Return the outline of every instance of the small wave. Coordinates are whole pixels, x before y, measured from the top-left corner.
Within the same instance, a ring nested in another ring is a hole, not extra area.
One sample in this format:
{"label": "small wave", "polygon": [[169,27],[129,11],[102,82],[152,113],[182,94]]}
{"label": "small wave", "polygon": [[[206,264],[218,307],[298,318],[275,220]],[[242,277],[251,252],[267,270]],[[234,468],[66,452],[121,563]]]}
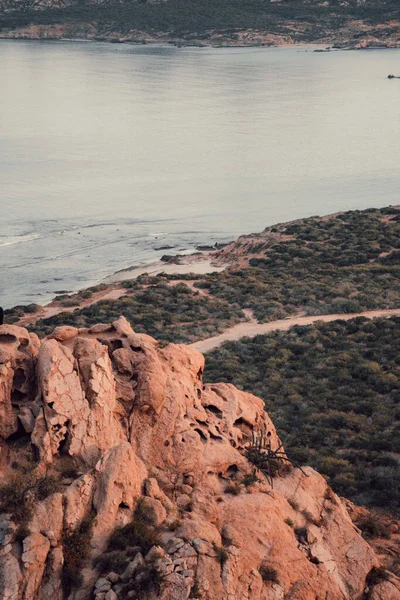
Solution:
{"label": "small wave", "polygon": [[35,234],[31,233],[33,234],[27,234],[19,236],[9,237],[3,238],[3,240],[0,236],[0,247],[3,247],[31,241],[32,241],[40,238],[44,236],[40,234]]}

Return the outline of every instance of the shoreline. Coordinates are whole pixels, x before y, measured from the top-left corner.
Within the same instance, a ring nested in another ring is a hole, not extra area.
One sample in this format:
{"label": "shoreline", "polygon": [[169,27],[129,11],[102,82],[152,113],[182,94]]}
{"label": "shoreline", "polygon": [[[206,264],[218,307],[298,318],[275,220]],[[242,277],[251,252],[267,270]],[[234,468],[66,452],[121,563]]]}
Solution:
{"label": "shoreline", "polygon": [[192,273],[196,275],[202,275],[214,272],[222,272],[227,266],[221,266],[213,265],[210,253],[194,253],[186,255],[177,255],[176,257],[178,262],[167,262],[159,260],[142,266],[139,265],[130,267],[120,270],[105,278],[102,282],[107,285],[119,283],[126,280],[135,279],[141,275],[147,274],[152,277],[162,273],[170,275],[184,275]]}
{"label": "shoreline", "polygon": [[[202,42],[179,40],[164,40],[160,39],[148,40],[127,40],[111,38],[87,38],[53,37],[49,36],[37,37],[29,37],[25,35],[17,36],[10,36],[4,35],[0,30],[0,40],[11,41],[53,42],[95,43],[104,43],[112,45],[148,46],[184,48],[215,49],[234,48],[238,49],[249,48],[260,48],[269,49],[298,47],[320,52],[332,52],[344,50],[348,48],[335,48],[331,45],[328,49],[329,42],[318,41],[308,42],[296,41],[276,43],[265,42],[233,43],[226,42],[219,44],[213,43],[211,38],[207,41]],[[383,47],[380,49],[387,49],[390,47]],[[400,44],[394,48],[400,48]]]}
{"label": "shoreline", "polygon": [[[210,252],[195,252],[191,254],[174,256],[178,262],[169,263],[160,260],[142,265],[128,267],[115,272],[93,286],[85,287],[78,291],[65,294],[66,298],[71,300],[72,302],[78,298],[81,292],[85,293],[98,287],[102,288],[92,293],[89,298],[79,297],[79,304],[68,306],[62,306],[62,300],[56,300],[57,295],[49,302],[43,305],[38,305],[38,310],[32,313],[26,312],[13,324],[25,327],[33,324],[39,320],[49,318],[63,312],[68,313],[88,307],[102,300],[116,300],[128,294],[129,290],[121,285],[123,281],[134,280],[143,275],[155,276],[162,273],[170,275],[186,275],[192,273],[196,275],[203,275],[214,272],[221,272],[230,266],[228,264],[214,266]],[[8,310],[13,310],[19,306],[30,306],[28,305],[16,305]],[[175,280],[170,283],[179,283]]]}
{"label": "shoreline", "polygon": [[[143,275],[153,277],[161,274],[178,276],[171,280],[167,280],[169,285],[180,282],[179,275],[185,276],[190,274],[195,276],[213,273],[220,273],[232,267],[242,268],[247,265],[243,264],[241,253],[232,253],[232,246],[242,239],[252,240],[255,236],[258,240],[259,234],[249,234],[239,237],[234,241],[212,249],[206,249],[185,254],[165,255],[162,259],[141,265],[134,265],[120,269],[102,279],[95,285],[84,287],[77,291],[53,297],[51,301],[43,305],[35,305],[39,308],[35,311],[26,310],[18,315],[17,307],[28,308],[30,305],[18,305],[6,310],[18,317],[14,323],[23,326],[30,325],[41,319],[46,319],[63,312],[72,312],[77,309],[81,309],[94,304],[102,300],[115,300],[129,294],[129,286],[122,286],[123,281],[134,280]],[[269,327],[271,323],[259,323],[247,309],[242,309],[248,321],[232,327],[236,331],[237,327],[255,328],[254,336],[262,332],[259,327]],[[299,313],[287,317],[281,321],[286,324],[293,319],[317,320],[321,316],[334,320],[331,315],[309,316]],[[184,276],[183,280],[192,290],[203,294],[205,293],[193,288],[193,281]],[[222,341],[237,339],[231,336],[230,329],[215,337],[228,336]],[[316,217],[323,220],[342,214],[343,210],[332,214]],[[364,313],[354,313],[353,317],[346,316],[345,312],[334,318],[352,318]],[[397,311],[400,313],[400,309],[374,309],[382,313]],[[304,220],[301,218],[286,222],[287,226]],[[389,205],[396,209],[400,209],[400,205]]]}
{"label": "shoreline", "polygon": [[185,41],[179,41],[153,40],[149,41],[143,40],[121,40],[109,39],[54,37],[49,36],[39,37],[29,37],[24,35],[18,36],[9,36],[3,35],[0,31],[0,41],[60,42],[89,43],[104,43],[112,45],[123,45],[136,47],[143,46],[172,47],[176,48],[211,49],[235,49],[258,48],[262,49],[295,48],[302,49],[306,52],[309,50],[313,52],[322,54],[327,53],[347,51],[356,51],[391,50],[400,49],[400,41],[393,44],[386,44],[383,40],[378,42],[368,43],[359,42],[354,44],[350,43],[337,46],[335,40],[327,41],[303,42],[294,41],[278,43],[260,42],[238,43],[231,42],[213,43],[211,39],[205,43]]}
{"label": "shoreline", "polygon": [[[149,33],[139,30],[133,31],[128,35],[115,31],[103,34],[98,32],[91,23],[79,23],[72,25],[65,23],[56,23],[51,25],[32,24],[14,28],[4,27],[0,31],[0,40],[70,42],[94,42],[120,45],[210,49],[235,48],[264,48],[295,47],[309,49],[318,53],[326,53],[347,50],[375,50],[400,49],[400,34],[390,34],[385,32],[386,22],[381,25],[382,32],[362,26],[356,31],[352,28],[343,28],[319,38],[309,40],[295,39],[299,32],[289,33],[277,33],[252,29],[233,29],[231,33],[211,29],[207,35],[199,36],[189,34],[185,37],[171,36],[163,32]],[[88,28],[92,30],[88,33],[81,33]],[[396,23],[397,27],[400,31],[400,23]]]}

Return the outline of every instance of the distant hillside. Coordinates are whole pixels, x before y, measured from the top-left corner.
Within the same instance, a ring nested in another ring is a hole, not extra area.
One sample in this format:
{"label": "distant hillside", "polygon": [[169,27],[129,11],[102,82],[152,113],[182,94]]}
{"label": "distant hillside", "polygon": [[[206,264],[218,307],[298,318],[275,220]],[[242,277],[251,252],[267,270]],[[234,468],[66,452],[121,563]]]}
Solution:
{"label": "distant hillside", "polygon": [[397,46],[400,42],[400,20],[397,0],[380,1],[376,0],[348,0],[344,3],[337,0],[314,1],[298,0],[246,0],[182,0],[123,2],[97,0],[0,0],[0,33],[2,37],[50,38],[75,37],[114,41],[160,41],[182,43],[225,45],[277,45],[285,43],[319,42],[354,47],[381,45]]}

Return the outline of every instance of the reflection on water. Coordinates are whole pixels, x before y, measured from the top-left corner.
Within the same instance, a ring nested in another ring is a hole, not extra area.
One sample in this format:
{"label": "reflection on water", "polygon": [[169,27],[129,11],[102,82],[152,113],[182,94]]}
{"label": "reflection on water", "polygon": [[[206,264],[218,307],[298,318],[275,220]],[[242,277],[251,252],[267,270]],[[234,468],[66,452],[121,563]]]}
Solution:
{"label": "reflection on water", "polygon": [[400,50],[319,54],[299,48],[259,49],[180,49],[172,47],[112,45],[95,43],[0,41],[0,180],[1,184],[0,257],[0,301],[7,305],[34,300],[44,302],[56,289],[73,289],[98,280],[117,269],[155,259],[164,252],[154,249],[168,243],[179,249],[213,241],[230,239],[241,233],[259,230],[268,224],[307,215],[397,203],[400,178],[398,166],[400,85],[386,79],[388,72],[397,72]]}

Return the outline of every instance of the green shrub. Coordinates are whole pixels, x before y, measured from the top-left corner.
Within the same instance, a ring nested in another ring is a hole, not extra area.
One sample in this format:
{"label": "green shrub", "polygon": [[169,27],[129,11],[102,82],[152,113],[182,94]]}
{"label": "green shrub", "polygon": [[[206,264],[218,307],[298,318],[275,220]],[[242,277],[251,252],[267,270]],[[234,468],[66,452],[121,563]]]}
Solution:
{"label": "green shrub", "polygon": [[262,563],[259,568],[259,571],[262,578],[264,582],[266,582],[279,583],[279,579],[277,570],[271,566],[266,563]]}
{"label": "green shrub", "polygon": [[197,600],[201,600],[202,596],[201,591],[200,593],[199,587],[197,582],[196,581],[191,589],[189,599]]}
{"label": "green shrub", "polygon": [[400,353],[400,317],[392,317],[385,319],[370,319],[358,318],[347,321],[340,320],[303,327],[294,327],[287,332],[277,332],[225,344],[207,355],[204,380],[211,383],[221,381],[231,383],[264,399],[266,408],[279,433],[289,457],[301,464],[305,462],[324,475],[335,492],[360,504],[395,511],[400,511],[400,475],[395,456],[400,450],[400,371],[398,367],[398,357]]}
{"label": "green shrub", "polygon": [[150,524],[141,510],[139,504],[134,514],[132,521],[126,525],[115,530],[111,535],[108,542],[108,551],[124,550],[129,546],[139,546],[144,554],[148,552],[152,546],[160,544],[159,532],[154,526]]}
{"label": "green shrub", "polygon": [[126,289],[134,289],[139,287],[139,283],[137,281],[133,280],[126,280],[121,282],[121,287],[125,288]]}
{"label": "green shrub", "polygon": [[22,543],[25,538],[29,536],[31,532],[29,526],[25,523],[19,525],[18,526],[15,533],[15,540],[20,543]]}
{"label": "green shrub", "polygon": [[235,482],[230,482],[225,488],[224,492],[228,494],[235,495],[240,495],[241,491],[240,485],[239,484]]}
{"label": "green shrub", "polygon": [[88,299],[92,297],[93,295],[93,291],[89,290],[91,289],[87,289],[79,292],[78,297],[84,299]]}
{"label": "green shrub", "polygon": [[11,519],[22,528],[26,528],[32,517],[33,511],[33,502],[34,498],[33,494],[34,484],[35,483],[33,477],[29,475],[19,473],[12,477],[7,483],[0,485],[0,512],[11,513]]}
{"label": "green shrub", "polygon": [[362,516],[356,520],[356,524],[362,532],[364,537],[369,538],[382,537],[387,539],[391,536],[384,522],[380,516],[376,513],[372,512]]}
{"label": "green shrub", "polygon": [[[67,308],[70,307],[75,307],[80,305],[80,301],[77,299],[65,299],[67,300],[62,300],[61,303],[62,306]],[[60,312],[59,314],[61,314]]]}
{"label": "green shrub", "polygon": [[[209,40],[211,31],[219,33],[223,39],[237,41],[238,32],[249,29],[280,35],[289,33],[297,43],[314,42],[319,41],[328,35],[332,42],[339,37],[349,36],[348,30],[340,31],[349,22],[359,20],[363,21],[367,27],[372,28],[379,24],[386,24],[396,19],[398,7],[395,0],[388,0],[384,3],[373,0],[361,4],[353,0],[349,0],[345,5],[339,2],[332,2],[320,4],[310,3],[303,0],[287,0],[283,3],[252,2],[249,6],[235,0],[219,0],[211,3],[194,0],[185,1],[178,0],[173,3],[118,3],[113,1],[105,4],[93,4],[79,3],[63,6],[58,5],[43,7],[38,11],[34,5],[24,5],[18,9],[18,4],[14,2],[14,10],[2,11],[1,28],[25,27],[29,25],[49,25],[67,23],[73,27],[78,25],[81,29],[95,22],[98,35],[114,32],[118,35],[128,34],[133,29],[153,34],[159,32],[174,37],[184,38],[201,42]],[[292,25],[297,21],[301,22],[299,28]],[[341,31],[341,36],[336,33]]]}
{"label": "green shrub", "polygon": [[288,499],[287,500],[289,504],[293,509],[293,510],[298,511],[299,509],[299,504],[293,497]]}
{"label": "green shrub", "polygon": [[387,570],[382,567],[373,567],[368,574],[366,579],[366,583],[368,587],[372,587],[389,578],[389,574]]}
{"label": "green shrub", "polygon": [[[162,343],[176,342],[181,343],[189,343],[217,333],[245,319],[244,315],[239,307],[224,300],[197,296],[185,285],[169,286],[162,282],[154,283],[147,288],[146,284],[135,281],[128,295],[115,300],[101,300],[89,306],[69,313],[65,312],[37,322],[29,328],[42,337],[51,333],[58,325],[70,325],[80,327],[89,327],[99,322],[112,322],[122,315],[126,317],[136,332],[149,334],[155,337]],[[67,299],[62,304],[70,306],[75,305],[76,300]]]}
{"label": "green shrub", "polygon": [[19,527],[18,537],[26,537],[28,529],[28,525],[33,515],[33,508],[36,501],[41,501],[61,489],[60,483],[56,477],[51,475],[38,476],[33,473],[33,465],[28,469],[13,475],[7,483],[0,485],[0,512],[4,512],[11,513],[11,518]]}
{"label": "green shrub", "polygon": [[213,544],[213,548],[216,556],[215,557],[217,561],[222,566],[225,564],[229,557],[228,553],[225,549],[225,548],[218,546],[214,541]]}
{"label": "green shrub", "polygon": [[287,519],[286,517],[285,522],[288,526],[293,528],[294,526],[294,521],[292,519],[288,518]]}
{"label": "green shrub", "polygon": [[64,529],[62,536],[62,543],[64,562],[62,572],[62,584],[65,596],[68,596],[73,589],[78,589],[82,583],[81,571],[90,557],[91,549],[90,543],[93,523],[95,516],[93,512],[81,522],[75,529],[71,528]]}
{"label": "green shrub", "polygon": [[260,481],[256,474],[256,470],[255,469],[250,473],[245,474],[242,480],[242,483],[246,486],[244,487],[249,487],[255,484]]}
{"label": "green shrub", "polygon": [[106,284],[97,284],[99,285],[92,286],[88,288],[89,291],[93,293],[96,293],[107,290],[110,287]]}
{"label": "green shrub", "polygon": [[95,560],[94,564],[100,573],[107,573],[111,572],[122,573],[125,569],[129,562],[129,558],[124,551],[118,550],[114,550],[116,551],[107,552],[103,554]]}
{"label": "green shrub", "polygon": [[38,500],[43,500],[52,494],[58,492],[62,489],[62,485],[59,479],[55,476],[49,475],[39,481],[36,486],[35,491],[35,495]]}

